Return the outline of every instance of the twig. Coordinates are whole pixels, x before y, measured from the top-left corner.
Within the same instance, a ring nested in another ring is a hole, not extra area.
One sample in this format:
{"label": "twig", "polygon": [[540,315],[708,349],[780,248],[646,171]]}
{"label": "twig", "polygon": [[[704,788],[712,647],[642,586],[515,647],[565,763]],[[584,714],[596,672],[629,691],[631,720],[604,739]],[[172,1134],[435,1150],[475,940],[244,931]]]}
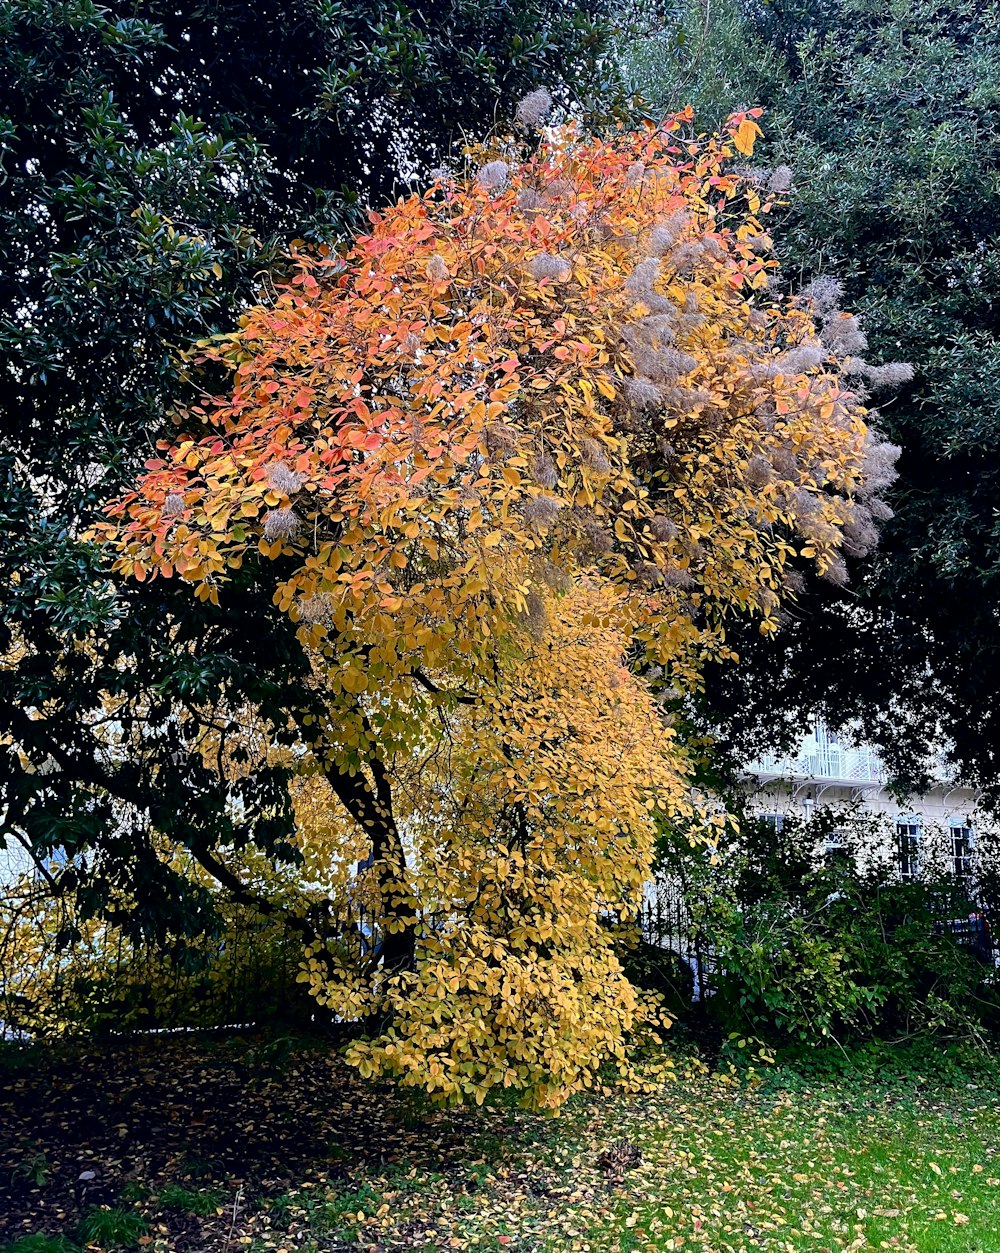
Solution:
{"label": "twig", "polygon": [[228,1253],[232,1240],[234,1236],[236,1223],[239,1216],[243,1190],[243,1185],[240,1184],[235,1195],[233,1205],[232,1215],[224,1246],[223,1253]]}

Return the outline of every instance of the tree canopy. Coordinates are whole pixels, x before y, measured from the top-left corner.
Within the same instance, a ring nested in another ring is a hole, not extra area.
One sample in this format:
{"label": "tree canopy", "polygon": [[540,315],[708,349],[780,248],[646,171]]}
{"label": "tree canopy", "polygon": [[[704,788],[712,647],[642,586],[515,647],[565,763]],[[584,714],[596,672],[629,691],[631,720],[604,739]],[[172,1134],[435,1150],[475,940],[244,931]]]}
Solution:
{"label": "tree canopy", "polygon": [[832,724],[859,727],[907,782],[919,788],[922,758],[948,744],[965,777],[998,798],[1000,634],[997,629],[997,404],[993,381],[998,368],[997,223],[1000,219],[1000,42],[996,5],[971,3],[778,0],[766,6],[716,4],[707,23],[700,6],[689,15],[687,40],[640,44],[626,56],[649,102],[666,111],[690,100],[719,117],[747,98],[765,108],[767,138],[759,154],[768,168],[786,167],[789,191],[776,234],[784,272],[807,280],[823,273],[841,279],[877,353],[915,362],[917,375],[882,411],[880,423],[902,451],[899,480],[888,498],[896,516],[883,527],[879,553],[860,563],[847,556],[852,581],[840,589],[819,589],[773,641],[746,632],[732,642],[748,664],[710,676],[709,720],[725,740],[751,752],[800,727],[803,717],[821,711]]}
{"label": "tree canopy", "polygon": [[[727,657],[726,620],[745,613],[770,632],[782,599],[794,594],[793,559],[812,561],[823,576],[841,578],[841,548],[869,528],[893,454],[865,422],[860,380],[891,381],[856,357],[857,326],[823,284],[787,299],[771,295],[767,199],[732,167],[759,134],[753,112],[734,115],[718,138],[696,138],[690,111],[659,126],[594,139],[570,126],[554,130],[534,152],[510,141],[483,151],[475,174],[446,179],[378,214],[346,254],[302,255],[298,272],[231,332],[199,346],[202,368],[228,370],[229,388],[190,407],[100,531],[118,552],[117,570],[150,587],[179,577],[236,632],[248,597],[275,604],[291,623],[310,670],[278,718],[246,701],[223,712],[193,703],[175,726],[187,752],[204,752],[228,789],[283,758],[294,763],[302,852],[327,890],[325,923],[308,946],[305,976],[321,1002],[344,1016],[388,1024],[352,1054],[365,1073],[392,1074],[446,1099],[483,1098],[492,1086],[519,1088],[528,1102],[556,1105],[616,1056],[646,1016],[618,962],[607,923],[634,917],[662,822],[723,821],[693,800],[687,755],[660,708],[658,692],[696,690],[706,659]],[[529,127],[550,103],[543,91],[523,101],[518,117]]]}
{"label": "tree canopy", "polygon": [[[84,908],[100,912],[122,891],[137,903],[121,921],[157,933],[204,927],[210,900],[174,875],[155,850],[154,829],[201,849],[253,840],[277,856],[294,854],[285,839],[293,824],[280,765],[245,780],[236,810],[178,738],[176,716],[191,701],[239,697],[276,711],[287,706],[309,664],[283,617],[253,594],[244,604],[239,627],[163,583],[152,589],[113,578],[80,534],[109,494],[133,477],[191,391],[180,352],[194,340],[232,324],[269,275],[282,276],[289,238],[338,239],[367,203],[390,200],[398,184],[439,161],[458,137],[488,130],[498,109],[540,80],[569,96],[587,93],[601,77],[607,25],[602,4],[530,3],[320,3],[94,4],[87,0],[15,0],[0,11],[0,350],[4,382],[0,413],[0,714],[2,839],[23,841],[43,864],[55,848],[88,855],[59,876],[60,889],[78,891]],[[105,699],[113,696],[119,750],[109,748]]]}

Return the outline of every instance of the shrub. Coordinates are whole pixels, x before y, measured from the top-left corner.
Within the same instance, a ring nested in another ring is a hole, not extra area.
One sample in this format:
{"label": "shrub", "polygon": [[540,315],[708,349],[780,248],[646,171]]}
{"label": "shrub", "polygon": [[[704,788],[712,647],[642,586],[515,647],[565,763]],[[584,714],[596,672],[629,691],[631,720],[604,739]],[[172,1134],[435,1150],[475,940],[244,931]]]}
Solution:
{"label": "shrub", "polygon": [[620,958],[623,970],[630,983],[639,988],[659,995],[668,1013],[673,1016],[679,1016],[691,1003],[694,992],[694,977],[691,966],[678,954],[642,940],[622,949]]}
{"label": "shrub", "polygon": [[51,894],[44,883],[26,879],[11,886],[0,906],[0,1019],[8,1028],[38,1040],[83,1033],[92,1035],[158,1027],[207,1027],[236,1022],[306,1019],[316,1008],[296,981],[301,959],[301,948],[284,923],[223,899],[217,907],[222,924],[219,934],[182,942],[179,937],[166,935],[160,944],[135,940],[110,924],[84,919],[73,902]]}
{"label": "shrub", "polygon": [[[821,813],[810,824],[787,818],[782,833],[744,817],[741,836],[711,864],[688,864],[689,889],[713,988],[706,1009],[724,1032],[754,1037],[775,1046],[812,1045],[832,1038],[843,1044],[873,1039],[897,1040],[928,1036],[966,1040],[985,1047],[1000,1016],[1000,994],[992,962],[953,932],[952,921],[966,918],[974,908],[962,883],[929,869],[918,882],[896,882],[876,821]],[[819,864],[816,854],[819,833],[849,825],[848,853],[833,865]]]}

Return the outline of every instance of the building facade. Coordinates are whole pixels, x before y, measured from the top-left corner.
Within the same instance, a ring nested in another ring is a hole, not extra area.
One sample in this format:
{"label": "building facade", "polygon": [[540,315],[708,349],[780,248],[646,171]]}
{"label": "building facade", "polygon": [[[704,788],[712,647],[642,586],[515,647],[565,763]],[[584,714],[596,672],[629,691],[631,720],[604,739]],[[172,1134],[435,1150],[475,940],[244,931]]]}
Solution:
{"label": "building facade", "polygon": [[933,786],[927,793],[902,800],[890,791],[885,767],[871,747],[855,745],[833,733],[818,721],[791,756],[766,755],[746,767],[744,783],[751,810],[779,827],[791,816],[807,821],[823,810],[845,815],[845,830],[830,830],[817,853],[834,855],[847,846],[848,826],[863,824],[871,836],[863,855],[890,864],[902,881],[917,879],[925,869],[951,874],[973,887],[985,860],[996,855],[997,821],[981,809],[979,793],[950,776],[941,762],[932,769]]}

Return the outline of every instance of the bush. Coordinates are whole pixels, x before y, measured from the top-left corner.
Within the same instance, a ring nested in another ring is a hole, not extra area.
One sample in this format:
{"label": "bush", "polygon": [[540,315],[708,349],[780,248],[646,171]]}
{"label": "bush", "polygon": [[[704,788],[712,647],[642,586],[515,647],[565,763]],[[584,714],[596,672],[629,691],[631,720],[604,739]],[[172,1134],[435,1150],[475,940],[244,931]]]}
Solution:
{"label": "bush", "polygon": [[846,823],[843,816],[820,815],[809,824],[787,819],[782,833],[745,818],[739,840],[712,865],[688,867],[689,889],[713,988],[705,1009],[725,1033],[756,1038],[774,1047],[809,1046],[831,1039],[845,1045],[866,1041],[926,1038],[965,1040],[986,1048],[1000,1023],[1000,992],[991,956],[956,936],[949,924],[974,910],[963,886],[945,875],[928,872],[919,882],[895,882],[890,864],[877,853],[886,846],[871,821],[854,820],[852,848],[846,857],[830,867],[816,864],[817,833]]}
{"label": "bush", "polygon": [[657,993],[661,998],[668,1013],[675,1017],[683,1015],[691,1005],[694,992],[694,976],[691,967],[680,955],[641,940],[622,950],[619,955],[626,977],[635,986],[644,990]]}
{"label": "bush", "polygon": [[301,960],[300,942],[282,922],[220,898],[218,909],[222,925],[219,935],[184,942],[168,934],[160,945],[136,940],[109,924],[83,918],[73,902],[51,894],[44,883],[26,879],[11,886],[0,906],[0,1019],[7,1031],[39,1040],[78,1034],[91,1035],[165,1027],[210,1027],[249,1022],[306,1023],[317,1009],[297,979]]}

